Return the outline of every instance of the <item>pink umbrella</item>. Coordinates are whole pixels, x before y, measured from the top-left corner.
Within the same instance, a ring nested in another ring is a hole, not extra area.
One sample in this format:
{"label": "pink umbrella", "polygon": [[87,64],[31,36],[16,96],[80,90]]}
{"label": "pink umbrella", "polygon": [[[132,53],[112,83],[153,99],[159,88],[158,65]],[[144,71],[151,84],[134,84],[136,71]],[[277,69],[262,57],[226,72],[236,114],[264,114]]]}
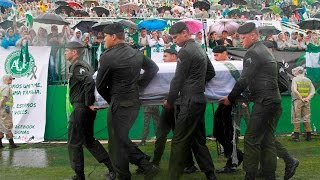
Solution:
{"label": "pink umbrella", "polygon": [[188,27],[190,32],[193,34],[194,34],[202,30],[203,28],[203,22],[199,20],[193,19],[181,19],[183,20],[179,20],[186,23]]}
{"label": "pink umbrella", "polygon": [[228,31],[229,35],[230,35],[235,32],[236,32],[240,25],[237,23],[233,21],[220,21],[218,22],[217,22],[211,25],[209,29],[209,32],[213,32],[214,31],[218,33],[220,36],[224,30]]}

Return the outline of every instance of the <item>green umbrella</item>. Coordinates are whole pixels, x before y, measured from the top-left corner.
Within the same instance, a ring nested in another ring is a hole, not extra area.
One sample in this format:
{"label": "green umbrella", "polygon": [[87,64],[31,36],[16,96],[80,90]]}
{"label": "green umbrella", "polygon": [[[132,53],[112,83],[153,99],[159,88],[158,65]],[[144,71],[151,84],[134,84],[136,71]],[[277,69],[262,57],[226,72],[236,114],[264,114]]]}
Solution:
{"label": "green umbrella", "polygon": [[280,7],[275,5],[269,7],[271,8],[273,13],[276,14],[280,14],[282,11]]}

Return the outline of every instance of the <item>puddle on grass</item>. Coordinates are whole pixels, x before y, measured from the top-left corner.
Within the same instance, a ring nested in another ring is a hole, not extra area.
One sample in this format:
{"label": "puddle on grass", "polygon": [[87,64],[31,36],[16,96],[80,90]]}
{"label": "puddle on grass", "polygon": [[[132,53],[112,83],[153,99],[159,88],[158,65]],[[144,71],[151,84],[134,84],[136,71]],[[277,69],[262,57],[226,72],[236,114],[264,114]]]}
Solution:
{"label": "puddle on grass", "polygon": [[34,167],[39,168],[48,167],[48,161],[46,149],[36,148],[29,148],[27,149],[22,149],[6,150],[0,151],[0,166],[4,166],[23,167]]}

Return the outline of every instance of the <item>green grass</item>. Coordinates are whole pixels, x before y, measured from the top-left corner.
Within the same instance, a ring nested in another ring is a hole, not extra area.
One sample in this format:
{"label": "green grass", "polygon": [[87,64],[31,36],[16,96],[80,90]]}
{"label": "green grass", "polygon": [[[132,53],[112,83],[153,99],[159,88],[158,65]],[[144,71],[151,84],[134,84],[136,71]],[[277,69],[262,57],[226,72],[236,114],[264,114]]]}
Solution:
{"label": "green grass", "polygon": [[[17,149],[11,150],[6,147],[6,148],[0,150],[0,180],[58,180],[67,179],[74,174],[69,165],[67,149],[66,144],[29,144],[27,145],[22,145]],[[301,136],[301,142],[297,143],[289,141],[290,137],[278,137],[278,138],[293,156],[300,160],[300,165],[297,170],[296,175],[291,179],[300,180],[314,180],[319,179],[320,175],[319,167],[320,167],[319,157],[320,159],[319,137],[313,137],[312,142],[305,142]],[[105,179],[106,168],[103,164],[99,164],[87,150],[85,150],[85,173],[88,180],[99,180]],[[216,143],[210,140],[208,140],[207,144],[210,150],[213,161],[216,168],[220,168],[224,166],[226,159],[222,155],[218,156],[216,149]],[[167,179],[169,155],[170,151],[170,141],[167,145],[160,167],[161,171],[155,179],[158,180]],[[234,173],[226,175],[217,174],[218,179],[227,180],[236,179],[244,179],[244,172],[240,167],[238,171]],[[182,179],[191,180],[197,180],[206,179],[203,173],[198,172],[190,175],[184,175]],[[284,169],[284,165],[283,160],[279,159],[278,162],[277,175],[277,179],[283,179]],[[154,143],[149,143],[145,146],[141,147],[142,151],[150,155],[153,154]],[[132,179],[143,179],[143,176],[135,174],[136,167],[131,164],[130,169],[132,173]],[[243,149],[243,141],[240,139],[240,148]],[[107,149],[107,144],[103,146]]]}

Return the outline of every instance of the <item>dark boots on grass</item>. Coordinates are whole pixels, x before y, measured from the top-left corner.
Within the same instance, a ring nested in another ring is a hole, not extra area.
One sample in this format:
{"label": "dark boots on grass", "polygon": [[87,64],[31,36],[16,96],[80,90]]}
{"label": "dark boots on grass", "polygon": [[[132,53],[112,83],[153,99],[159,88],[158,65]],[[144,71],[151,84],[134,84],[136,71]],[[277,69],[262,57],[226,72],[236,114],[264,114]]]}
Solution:
{"label": "dark boots on grass", "polygon": [[[294,132],[293,136],[292,141],[296,142],[300,142],[300,138],[299,137],[300,133],[298,132]],[[304,140],[309,141],[311,141],[312,137],[311,139],[311,132],[306,132],[306,139]]]}
{"label": "dark boots on grass", "polygon": [[[9,139],[9,148],[11,149],[19,147],[20,146],[18,146],[14,143],[13,139]],[[0,148],[4,148],[4,147],[2,143],[2,139],[0,139]]]}

